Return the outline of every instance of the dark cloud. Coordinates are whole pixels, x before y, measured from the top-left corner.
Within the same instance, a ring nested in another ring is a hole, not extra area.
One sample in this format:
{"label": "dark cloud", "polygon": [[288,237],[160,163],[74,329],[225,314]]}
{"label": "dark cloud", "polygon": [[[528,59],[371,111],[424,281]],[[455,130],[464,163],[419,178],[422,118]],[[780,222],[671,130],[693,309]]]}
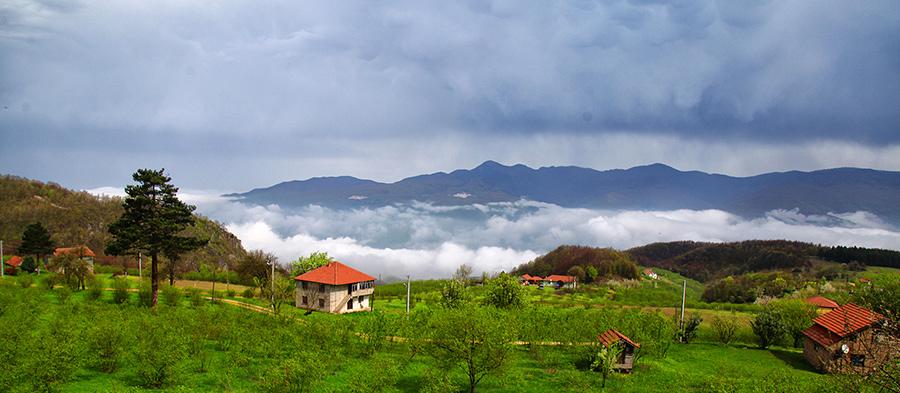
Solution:
{"label": "dark cloud", "polygon": [[[0,149],[4,168],[38,174],[54,173],[17,164],[20,155],[37,155],[102,156],[128,167],[149,163],[189,167],[192,160],[259,168],[248,160],[288,163],[270,174],[303,167],[307,175],[347,173],[398,178],[414,169],[447,170],[510,154],[502,148],[477,154],[460,152],[454,138],[479,144],[499,137],[530,144],[541,138],[577,141],[633,135],[690,145],[728,143],[738,152],[747,144],[845,143],[845,152],[900,145],[900,8],[894,1],[809,3],[798,2],[626,1],[600,2],[456,2],[338,3],[282,2],[261,7],[258,3],[158,2],[49,2],[15,1],[0,5]],[[417,146],[449,140],[442,150],[427,146],[428,155],[441,150],[449,166],[394,164],[378,173],[350,171],[370,155],[377,161],[383,146]],[[613,166],[658,161],[695,163],[703,159],[643,154],[636,160],[598,162]],[[561,153],[537,164],[599,163],[563,152],[579,148],[559,143]],[[688,167],[722,171],[734,168],[707,164]],[[76,181],[87,186],[109,185],[110,181]],[[779,162],[772,169],[789,169],[792,162]],[[855,163],[838,158],[824,165]],[[753,172],[753,166],[737,168],[736,173]],[[84,161],[84,169],[103,170]]]}

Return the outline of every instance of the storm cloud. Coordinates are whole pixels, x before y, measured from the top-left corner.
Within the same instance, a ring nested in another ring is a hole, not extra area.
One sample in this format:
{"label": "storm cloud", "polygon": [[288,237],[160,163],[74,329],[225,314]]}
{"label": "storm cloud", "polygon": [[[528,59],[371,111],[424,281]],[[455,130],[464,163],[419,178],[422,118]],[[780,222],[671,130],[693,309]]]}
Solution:
{"label": "storm cloud", "polygon": [[8,172],[85,187],[124,183],[135,167],[167,167],[189,187],[245,189],[294,178],[346,174],[391,181],[423,172],[470,167],[488,159],[534,166],[574,164],[605,168],[662,162],[679,167],[742,175],[765,171],[853,165],[900,170],[897,148],[900,143],[900,7],[892,1],[814,3],[801,1],[721,2],[584,1],[562,2],[461,1],[457,2],[229,2],[167,1],[67,2],[14,0],[0,4],[0,164]]}

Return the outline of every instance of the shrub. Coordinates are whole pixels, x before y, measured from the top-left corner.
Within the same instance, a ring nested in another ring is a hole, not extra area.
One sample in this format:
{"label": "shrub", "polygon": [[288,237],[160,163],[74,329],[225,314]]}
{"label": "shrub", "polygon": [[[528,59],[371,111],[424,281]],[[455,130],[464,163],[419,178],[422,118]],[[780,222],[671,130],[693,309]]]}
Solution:
{"label": "shrub", "polygon": [[692,313],[687,320],[684,321],[684,325],[682,331],[679,331],[678,334],[679,341],[684,343],[688,343],[695,338],[699,327],[703,319],[697,313]]}
{"label": "shrub", "polygon": [[94,276],[87,281],[87,292],[86,296],[88,300],[95,301],[101,298],[104,290],[104,282],[101,278]]}
{"label": "shrub", "polygon": [[499,308],[508,309],[521,308],[527,303],[527,296],[526,289],[519,283],[517,278],[507,274],[503,273],[498,277],[487,282],[487,293],[485,299],[486,304]]}
{"label": "shrub", "polygon": [[129,293],[129,283],[125,277],[116,277],[113,282],[113,299],[116,304],[123,304],[128,301]]}
{"label": "shrub", "polygon": [[106,315],[100,315],[95,321],[92,327],[87,334],[87,348],[92,366],[102,372],[110,373],[115,371],[118,368],[120,359],[124,351],[125,337],[121,319]]}
{"label": "shrub", "polygon": [[163,303],[169,306],[176,307],[180,301],[181,295],[181,291],[176,287],[169,285],[163,287],[162,292]]}
{"label": "shrub", "polygon": [[18,276],[17,282],[21,288],[28,288],[32,286],[33,284],[33,279],[31,275],[29,274],[22,274]]}
{"label": "shrub", "polygon": [[250,299],[254,298],[256,293],[255,294],[256,291],[252,288],[246,288],[242,293],[242,297]]}
{"label": "shrub", "polygon": [[764,349],[775,343],[779,342],[785,336],[785,327],[780,314],[777,310],[771,307],[766,307],[763,311],[759,312],[751,323],[752,329],[758,340],[759,347]]}
{"label": "shrub", "polygon": [[58,392],[62,385],[67,382],[73,373],[79,366],[78,362],[79,358],[76,344],[77,336],[74,331],[74,327],[67,321],[53,320],[47,328],[43,329],[35,335],[28,351],[29,355],[22,358],[21,369],[23,381],[29,385],[27,391],[42,392]]}
{"label": "shrub", "polygon": [[142,283],[138,289],[138,304],[145,307],[152,307],[152,289],[149,283]]}
{"label": "shrub", "polygon": [[326,368],[324,363],[318,353],[301,350],[290,358],[282,361],[269,369],[263,379],[262,386],[264,391],[276,393],[285,392],[306,392],[311,391],[322,382],[321,376],[324,374]]}
{"label": "shrub", "polygon": [[712,319],[711,323],[717,340],[721,343],[727,345],[733,341],[738,327],[738,322],[736,317],[733,315],[723,317],[717,316]]}
{"label": "shrub", "polygon": [[369,365],[362,369],[352,373],[349,379],[349,393],[387,392],[398,391],[395,387],[398,381],[400,373],[400,368],[396,361],[385,356],[381,355],[375,357]]}
{"label": "shrub", "polygon": [[226,292],[226,296],[232,298],[236,296],[236,291],[233,289],[228,289]]}
{"label": "shrub", "polygon": [[57,283],[57,277],[52,274],[48,274],[44,276],[44,277],[41,281],[44,287],[49,290],[53,290],[54,287]]}
{"label": "shrub", "polygon": [[187,288],[186,293],[189,298],[190,302],[193,307],[200,307],[203,303],[202,291],[197,288]]}
{"label": "shrub", "polygon": [[176,381],[180,375],[183,367],[182,363],[187,350],[184,339],[185,335],[182,329],[183,324],[172,321],[166,321],[156,316],[145,316],[143,320],[139,322],[140,337],[135,342],[133,354],[133,366],[142,386],[154,388],[159,388],[170,384]]}

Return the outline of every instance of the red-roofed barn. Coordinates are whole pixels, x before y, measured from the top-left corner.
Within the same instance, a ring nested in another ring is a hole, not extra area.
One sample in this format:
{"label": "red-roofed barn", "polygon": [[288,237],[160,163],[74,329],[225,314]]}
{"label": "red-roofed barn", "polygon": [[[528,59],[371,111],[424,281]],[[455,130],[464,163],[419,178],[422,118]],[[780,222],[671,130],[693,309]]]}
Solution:
{"label": "red-roofed barn", "polygon": [[22,265],[23,261],[22,257],[15,255],[5,261],[5,264],[10,268],[6,268],[5,274],[16,274],[21,265]]}
{"label": "red-roofed barn", "polygon": [[374,282],[375,278],[336,261],[333,262],[295,277],[297,284],[295,303],[297,307],[312,310],[334,313],[345,313],[371,310],[371,298],[374,291]]}
{"label": "red-roofed barn", "polygon": [[900,345],[895,338],[881,332],[880,328],[885,319],[883,315],[851,303],[849,303],[814,319],[813,325],[802,332],[804,336],[804,357],[818,370],[831,373],[851,371],[865,373],[878,365],[897,357]]}

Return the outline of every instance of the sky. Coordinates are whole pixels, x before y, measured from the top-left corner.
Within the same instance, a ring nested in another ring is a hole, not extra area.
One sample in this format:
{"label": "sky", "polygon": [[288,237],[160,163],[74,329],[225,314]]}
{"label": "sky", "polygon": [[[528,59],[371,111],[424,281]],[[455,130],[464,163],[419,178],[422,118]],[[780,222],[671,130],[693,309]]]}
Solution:
{"label": "sky", "polygon": [[486,160],[533,166],[580,165],[599,169],[622,168],[662,161],[679,169],[745,175],[781,170],[857,166],[900,171],[900,3],[893,1],[852,2],[760,1],[736,2],[690,1],[519,2],[515,1],[278,2],[226,1],[107,1],[11,0],[0,3],[0,171],[81,188],[120,186],[140,167],[166,167],[179,184],[190,188],[242,191],[287,180],[329,175],[350,175],[388,182],[423,173],[473,167]]}
{"label": "sky", "polygon": [[744,219],[722,211],[594,211],[522,202],[511,206],[466,206],[484,213],[479,221],[453,220],[431,205],[406,205],[344,212],[313,206],[291,211],[277,206],[249,206],[217,196],[314,176],[348,175],[388,182],[419,174],[473,167],[487,160],[532,166],[577,165],[598,169],[623,168],[659,162],[678,168],[744,176],[773,171],[806,170],[848,166],[900,171],[900,1],[565,1],[303,1],[111,1],[9,0],[0,2],[0,171],[97,193],[118,193],[137,168],[164,168],[204,214],[221,221],[249,247],[272,250],[284,261],[318,249],[379,271],[409,271],[420,276],[444,275],[464,261],[476,261],[476,270],[505,270],[565,242],[622,248],[660,240],[742,240],[746,238],[788,238],[832,244],[855,244],[900,249],[898,232],[866,212],[838,212],[822,217],[786,210]]}

